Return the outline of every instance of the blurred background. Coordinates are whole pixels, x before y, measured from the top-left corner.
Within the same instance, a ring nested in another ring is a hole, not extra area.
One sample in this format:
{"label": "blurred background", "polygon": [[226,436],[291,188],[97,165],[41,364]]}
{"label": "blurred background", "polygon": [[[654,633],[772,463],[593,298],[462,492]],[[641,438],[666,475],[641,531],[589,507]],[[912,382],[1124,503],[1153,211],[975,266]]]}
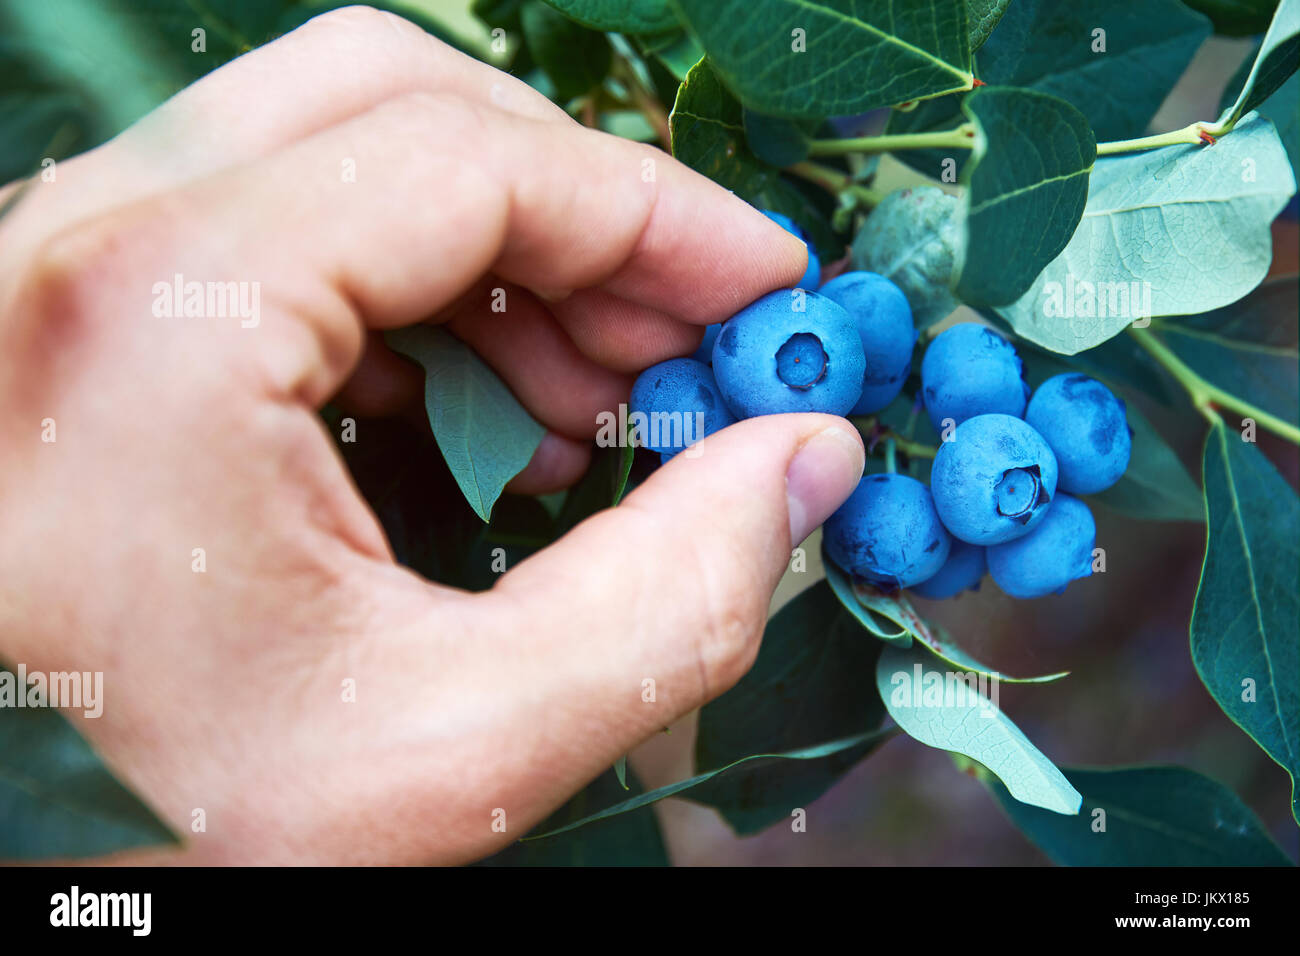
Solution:
{"label": "blurred background", "polygon": [[[1073,672],[1052,686],[1002,686],[1002,705],[1031,740],[1059,765],[1179,764],[1201,772],[1229,786],[1253,809],[1292,858],[1300,854],[1300,835],[1290,817],[1286,774],[1220,711],[1198,679],[1189,656],[1187,628],[1201,566],[1205,532],[1202,524],[1145,522],[1097,508],[1098,541],[1107,551],[1108,571],[1051,598],[1022,603],[1004,597],[993,584],[948,602],[917,602],[921,612],[948,630],[973,656],[1009,673]],[[231,0],[208,7],[157,0],[0,0],[0,183],[34,172],[43,158],[73,155],[103,141],[188,83],[248,46],[249,37],[232,30],[231,23],[255,24],[258,41],[288,30],[334,4]],[[948,755],[901,736],[883,746],[810,807],[808,832],[795,834],[781,824],[748,839],[735,837],[714,810],[677,798],[655,806],[672,862],[688,865],[765,864],[820,865],[1042,865],[1048,862],[1009,822],[981,782],[956,771]],[[1216,117],[1222,92],[1254,41],[1216,37],[1208,39],[1150,127],[1153,133]],[[493,63],[509,59],[491,51],[489,29],[471,13],[471,0],[412,0],[385,6],[407,12],[447,40]],[[629,762],[648,789],[693,775],[694,718],[689,718],[633,753]],[[1191,474],[1198,476],[1204,425],[1173,386],[1166,404],[1140,395],[1140,409],[1178,453]],[[1295,200],[1274,226],[1274,277],[1295,277],[1300,268],[1300,241]],[[805,544],[808,570],[786,576],[772,606],[777,608],[821,577],[816,537]],[[1300,469],[1297,450],[1261,431],[1259,444],[1294,486]],[[887,190],[925,181],[904,165],[883,157],[875,187]],[[1289,329],[1294,343],[1297,315],[1294,295],[1261,319]],[[187,40],[196,20],[207,30],[207,53],[195,54]],[[881,128],[882,115],[856,119],[855,129],[866,134]],[[876,694],[872,675],[864,675],[862,693]],[[948,322],[972,318],[959,311]]]}

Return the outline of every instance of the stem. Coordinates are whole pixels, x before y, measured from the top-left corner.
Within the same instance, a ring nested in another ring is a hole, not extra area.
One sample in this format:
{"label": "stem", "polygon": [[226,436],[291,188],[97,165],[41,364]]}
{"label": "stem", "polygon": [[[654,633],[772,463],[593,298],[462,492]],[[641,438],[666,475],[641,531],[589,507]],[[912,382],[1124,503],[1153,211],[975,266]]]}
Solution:
{"label": "stem", "polygon": [[890,432],[890,440],[896,444],[898,450],[908,457],[913,459],[918,458],[933,459],[937,452],[937,448],[909,440]]}
{"label": "stem", "polygon": [[810,155],[835,155],[849,153],[876,153],[906,149],[948,148],[969,149],[973,145],[974,129],[967,123],[955,129],[931,133],[899,134],[840,139],[810,141]]}
{"label": "stem", "polygon": [[787,171],[816,184],[834,193],[846,192],[853,196],[861,204],[870,208],[876,207],[884,197],[883,193],[855,182],[851,176],[834,169],[806,161],[787,167]]}
{"label": "stem", "polygon": [[1184,128],[1165,133],[1133,139],[1096,144],[1098,156],[1157,148],[1171,145],[1188,144],[1196,145],[1207,142],[1206,136],[1220,135],[1225,129],[1216,134],[1210,124],[1195,122]]}
{"label": "stem", "polygon": [[614,75],[626,88],[632,103],[641,113],[654,130],[665,149],[670,149],[670,127],[668,113],[655,95],[645,88],[632,65],[621,54],[616,61]]}
{"label": "stem", "polygon": [[1213,425],[1222,422],[1214,406],[1233,411],[1254,420],[1266,429],[1296,444],[1300,444],[1300,429],[1293,425],[1207,382],[1190,368],[1149,329],[1130,327],[1129,331],[1141,346],[1154,357],[1187,392],[1194,407]]}
{"label": "stem", "polygon": [[887,438],[885,442],[885,468],[888,473],[893,474],[897,472],[896,451],[895,438]]}

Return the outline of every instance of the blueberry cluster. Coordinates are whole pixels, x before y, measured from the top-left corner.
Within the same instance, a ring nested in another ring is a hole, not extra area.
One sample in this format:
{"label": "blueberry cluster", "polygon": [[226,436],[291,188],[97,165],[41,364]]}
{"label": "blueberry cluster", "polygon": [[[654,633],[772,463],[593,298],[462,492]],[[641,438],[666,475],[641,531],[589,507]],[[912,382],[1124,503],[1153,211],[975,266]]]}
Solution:
{"label": "blueberry cluster", "polygon": [[[1098,381],[1072,372],[1048,379],[1032,395],[1014,346],[985,325],[961,322],[933,339],[922,358],[920,401],[942,440],[934,459],[929,485],[897,473],[869,474],[823,526],[825,552],[839,567],[886,590],[907,588],[926,598],[946,598],[977,587],[987,571],[1007,595],[1028,599],[1062,591],[1071,581],[1091,574],[1096,530],[1089,507],[1076,496],[1098,492],[1116,483],[1128,465],[1131,436],[1123,403]],[[885,408],[897,397],[910,373],[917,336],[908,300],[892,282],[871,272],[845,272],[814,291],[821,268],[811,247],[802,287],[770,293],[708,331],[693,357],[669,360],[644,371],[633,388],[631,408],[651,424],[689,418],[687,444],[742,418],[792,411],[864,416]],[[652,426],[642,441],[667,460],[683,446],[675,430],[667,439]],[[808,243],[796,224],[774,212],[766,214]]]}

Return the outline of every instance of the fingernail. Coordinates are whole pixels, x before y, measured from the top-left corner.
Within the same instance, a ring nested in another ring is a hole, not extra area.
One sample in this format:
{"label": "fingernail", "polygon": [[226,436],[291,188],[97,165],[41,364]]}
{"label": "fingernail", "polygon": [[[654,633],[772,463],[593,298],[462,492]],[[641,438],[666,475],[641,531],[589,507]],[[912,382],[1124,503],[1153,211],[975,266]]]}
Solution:
{"label": "fingernail", "polygon": [[835,510],[852,493],[863,473],[864,453],[858,434],[846,425],[828,427],[806,441],[791,460],[786,473],[788,511],[792,546],[799,544]]}

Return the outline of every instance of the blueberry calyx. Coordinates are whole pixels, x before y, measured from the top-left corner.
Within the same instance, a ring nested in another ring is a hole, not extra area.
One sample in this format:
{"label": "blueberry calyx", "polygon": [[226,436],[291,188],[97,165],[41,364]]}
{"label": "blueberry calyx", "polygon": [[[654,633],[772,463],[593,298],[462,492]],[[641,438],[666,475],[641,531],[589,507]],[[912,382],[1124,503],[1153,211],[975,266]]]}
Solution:
{"label": "blueberry calyx", "polygon": [[788,387],[801,390],[809,389],[825,378],[829,364],[829,359],[819,338],[812,333],[803,332],[792,335],[778,350],[776,356],[778,378]]}
{"label": "blueberry calyx", "polygon": [[995,490],[998,513],[1025,525],[1040,505],[1051,500],[1042,484],[1039,465],[1031,465],[1024,468],[1015,468],[1005,471]]}

